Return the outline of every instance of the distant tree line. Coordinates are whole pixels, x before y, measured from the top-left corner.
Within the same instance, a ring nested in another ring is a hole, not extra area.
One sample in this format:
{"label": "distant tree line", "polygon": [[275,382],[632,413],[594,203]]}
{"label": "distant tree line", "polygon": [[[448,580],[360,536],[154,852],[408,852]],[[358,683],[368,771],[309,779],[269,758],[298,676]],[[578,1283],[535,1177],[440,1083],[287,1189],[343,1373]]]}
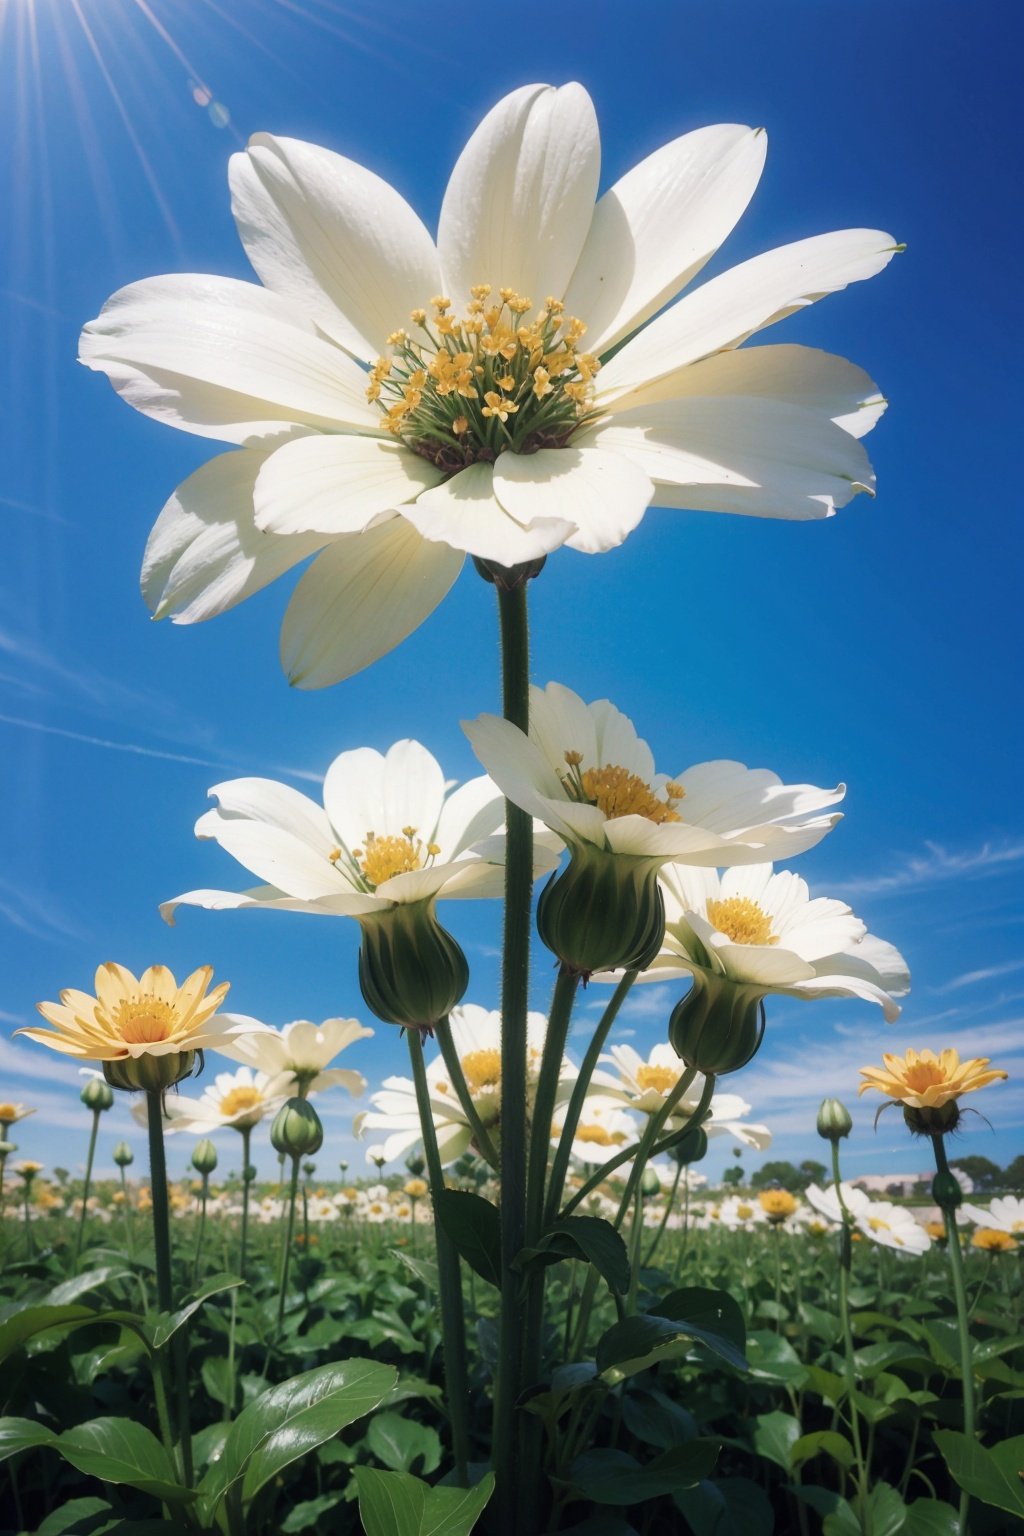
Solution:
{"label": "distant tree line", "polygon": [[[951,1167],[962,1170],[972,1181],[975,1189],[980,1193],[1003,1191],[1024,1194],[1024,1155],[1016,1156],[1005,1169],[986,1157],[979,1155],[966,1155],[951,1160]],[[806,1159],[796,1165],[786,1160],[770,1160],[749,1176],[749,1186],[756,1190],[777,1184],[793,1192],[803,1191],[812,1183],[824,1184],[828,1177],[825,1165],[812,1159]],[[726,1169],[723,1175],[723,1183],[735,1187],[747,1182],[746,1171],[738,1164]],[[931,1181],[925,1181],[920,1192],[926,1193]]]}

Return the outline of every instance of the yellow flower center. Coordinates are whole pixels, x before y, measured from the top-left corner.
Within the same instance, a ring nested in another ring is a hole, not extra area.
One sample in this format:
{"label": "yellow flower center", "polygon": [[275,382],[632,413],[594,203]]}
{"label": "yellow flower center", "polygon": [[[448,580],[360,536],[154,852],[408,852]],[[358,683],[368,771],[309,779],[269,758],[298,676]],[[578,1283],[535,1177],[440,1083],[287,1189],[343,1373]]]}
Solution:
{"label": "yellow flower center", "polygon": [[639,1086],[643,1089],[653,1089],[660,1093],[666,1093],[677,1083],[679,1076],[678,1072],[669,1067],[652,1065],[641,1065],[636,1072],[636,1079]]}
{"label": "yellow flower center", "polygon": [[498,1049],[482,1049],[469,1053],[461,1059],[462,1068],[470,1088],[477,1090],[496,1088],[501,1080],[501,1055]]}
{"label": "yellow flower center", "polygon": [[784,1190],[768,1190],[760,1193],[759,1202],[765,1213],[771,1216],[785,1217],[794,1213],[797,1207],[797,1203],[792,1194]]}
{"label": "yellow flower center", "polygon": [[380,836],[371,831],[366,833],[363,848],[354,848],[350,857],[341,847],[334,847],[327,856],[334,865],[341,863],[349,873],[358,887],[373,890],[386,881],[398,875],[415,871],[430,863],[440,852],[439,846],[431,841],[425,844],[418,838],[414,827],[405,827],[400,836],[388,835]]}
{"label": "yellow flower center", "polygon": [[868,1224],[873,1232],[883,1231],[887,1232],[891,1231],[890,1224],[881,1218],[871,1216],[868,1220]]}
{"label": "yellow flower center", "polygon": [[986,1251],[1010,1251],[1016,1248],[1015,1239],[1009,1234],[998,1230],[981,1228],[975,1232],[972,1240],[973,1246]]}
{"label": "yellow flower center", "polygon": [[220,1111],[224,1116],[229,1117],[245,1111],[253,1109],[264,1101],[264,1096],[256,1087],[241,1086],[230,1090],[224,1095],[220,1102]]}
{"label": "yellow flower center", "polygon": [[918,1061],[914,1064],[906,1066],[903,1073],[905,1089],[916,1094],[925,1092],[931,1087],[945,1084],[948,1079],[939,1062]]}
{"label": "yellow flower center", "polygon": [[385,428],[443,471],[452,474],[477,461],[492,462],[508,448],[521,454],[564,445],[592,410],[593,380],[600,365],[596,357],[579,349],[587,325],[567,315],[561,302],[550,297],[535,311],[533,300],[505,287],[494,293],[487,284],[474,287],[462,318],[455,315],[449,298],[440,295],[411,313],[412,331],[400,328],[387,338],[392,353],[378,358],[370,370],[366,398],[379,404]]}
{"label": "yellow flower center", "polygon": [[627,1139],[624,1132],[611,1132],[605,1127],[598,1124],[582,1124],[577,1128],[576,1139],[581,1142],[595,1144],[601,1146],[618,1146],[623,1144]]}
{"label": "yellow flower center", "polygon": [[723,933],[735,943],[746,945],[772,945],[778,943],[778,937],[771,933],[771,919],[756,902],[746,896],[709,900],[706,907],[707,919],[717,931]]}
{"label": "yellow flower center", "polygon": [[736,1207],[736,1214],[738,1218],[745,1221],[753,1218],[754,1214],[754,1208],[747,1204],[741,1204]]}
{"label": "yellow flower center", "polygon": [[127,1044],[147,1044],[165,1041],[172,1036],[177,1020],[177,1012],[173,1005],[150,995],[143,995],[137,998],[124,999],[118,1003],[114,1015],[114,1025],[122,1040]]}
{"label": "yellow flower center", "polygon": [[0,1122],[5,1121],[13,1121],[17,1116],[17,1106],[10,1103],[0,1103]]}
{"label": "yellow flower center", "polygon": [[581,752],[568,750],[563,755],[569,771],[561,776],[562,785],[572,800],[596,806],[608,820],[631,815],[640,815],[657,824],[681,820],[675,806],[686,795],[682,786],[668,782],[664,787],[663,799],[642,779],[622,766],[612,764],[582,769],[583,758]]}

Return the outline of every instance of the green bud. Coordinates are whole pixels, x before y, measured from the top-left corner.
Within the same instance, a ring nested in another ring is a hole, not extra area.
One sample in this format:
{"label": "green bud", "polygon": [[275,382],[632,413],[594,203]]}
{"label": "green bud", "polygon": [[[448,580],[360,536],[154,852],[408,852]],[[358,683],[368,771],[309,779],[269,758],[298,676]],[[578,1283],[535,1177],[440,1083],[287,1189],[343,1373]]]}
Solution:
{"label": "green bud", "polygon": [[315,1171],[315,1164],[310,1160],[308,1160],[303,1163],[303,1171],[307,1178],[312,1178]]}
{"label": "green bud", "polygon": [[423,1174],[426,1166],[424,1157],[419,1153],[414,1151],[409,1154],[405,1160],[405,1166],[409,1173],[414,1176],[419,1176]]}
{"label": "green bud", "polygon": [[658,954],[664,937],[665,923],[664,903],[658,880],[658,861],[576,846],[572,850],[567,868],[551,877],[540,896],[537,919],[539,937],[569,972],[587,979],[594,972],[619,969],[644,971]]}
{"label": "green bud", "polygon": [[307,1100],[294,1097],[287,1100],[275,1117],[271,1128],[270,1139],[275,1150],[283,1156],[301,1157],[318,1152],[323,1142],[323,1128],[316,1111]]}
{"label": "green bud", "polygon": [[343,1174],[347,1172],[350,1163],[346,1160],[342,1159],[339,1163],[339,1167],[342,1173]]}
{"label": "green bud", "polygon": [[0,1159],[6,1158],[9,1155],[17,1151],[17,1144],[6,1140],[0,1140]]}
{"label": "green bud", "polygon": [[96,1077],[89,1079],[81,1091],[80,1100],[83,1105],[95,1112],[101,1112],[109,1110],[113,1106],[114,1098],[110,1085],[102,1078]]}
{"label": "green bud", "polygon": [[937,1134],[948,1134],[955,1130],[961,1117],[961,1112],[955,1100],[951,1100],[944,1105],[937,1107],[917,1107],[904,1105],[904,1120],[909,1130],[916,1135],[933,1136]]}
{"label": "green bud", "polygon": [[359,918],[362,936],[359,958],[359,980],[364,1001],[379,1019],[408,1028],[429,1031],[461,1001],[469,982],[468,963],[458,943],[437,920],[432,900],[399,905],[389,910]]}
{"label": "green bud", "polygon": [[850,1113],[840,1101],[834,1098],[826,1098],[821,1104],[817,1118],[817,1131],[820,1137],[832,1142],[837,1142],[850,1134],[853,1122]]}
{"label": "green bud", "polygon": [[937,1172],[932,1184],[932,1195],[936,1203],[944,1210],[954,1210],[961,1205],[963,1197],[962,1188],[953,1173],[948,1170]]}
{"label": "green bud", "polygon": [[687,1065],[706,1075],[720,1075],[740,1069],[750,1061],[760,1047],[764,1031],[760,1016],[763,988],[734,982],[705,972],[695,972],[690,992],[675,1006],[669,1023],[669,1040],[676,1052]]}
{"label": "green bud", "polygon": [[641,1192],[644,1197],[650,1198],[655,1196],[661,1191],[661,1182],[657,1172],[654,1168],[648,1166],[644,1170],[641,1180]]}
{"label": "green bud", "polygon": [[243,1168],[241,1176],[244,1184],[251,1184],[258,1178],[258,1171],[254,1165],[249,1164]]}
{"label": "green bud", "polygon": [[162,1092],[192,1074],[195,1062],[195,1051],[185,1051],[123,1058],[103,1063],[103,1073],[107,1082],[114,1088],[131,1091]]}
{"label": "green bud", "polygon": [[708,1151],[708,1139],[705,1130],[700,1126],[688,1128],[680,1140],[668,1148],[668,1154],[675,1162],[684,1166],[701,1161]]}
{"label": "green bud", "polygon": [[134,1153],[131,1147],[128,1143],[122,1141],[117,1143],[113,1151],[113,1160],[118,1167],[124,1168],[130,1166],[134,1160]]}
{"label": "green bud", "polygon": [[196,1144],[191,1157],[192,1166],[201,1174],[207,1177],[217,1168],[218,1157],[215,1145],[209,1138],[203,1138]]}

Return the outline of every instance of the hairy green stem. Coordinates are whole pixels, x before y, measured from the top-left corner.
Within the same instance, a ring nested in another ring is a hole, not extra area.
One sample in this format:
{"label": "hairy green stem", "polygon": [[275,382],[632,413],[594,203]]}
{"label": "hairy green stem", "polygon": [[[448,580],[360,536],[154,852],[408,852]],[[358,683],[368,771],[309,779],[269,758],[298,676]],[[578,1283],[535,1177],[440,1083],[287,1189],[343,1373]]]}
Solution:
{"label": "hairy green stem", "polygon": [[446,1017],[433,1027],[447,1072],[470,1126],[477,1151],[496,1170],[499,1165],[499,1155],[490,1134],[482,1122],[471,1094],[452,1036],[449,1022]]}
{"label": "hairy green stem", "polygon": [[[146,1090],[151,1193],[158,1311],[167,1314],[173,1312],[173,1291],[167,1175],[164,1145],[162,1091]],[[176,1404],[176,1435],[181,1457],[186,1486],[192,1487],[193,1475],[184,1330],[178,1329],[169,1344],[173,1359],[172,1377]]]}
{"label": "hairy green stem", "polygon": [[[956,1203],[939,1198],[945,1226],[956,1313],[961,1361],[963,1407],[963,1431],[966,1438],[973,1442],[975,1431],[975,1402],[972,1349],[967,1304],[963,1259],[959,1232],[956,1222]],[[943,1133],[936,1133],[931,1137],[938,1175],[953,1180],[946,1154]],[[958,1515],[960,1536],[967,1536],[970,1495],[961,1490]]]}
{"label": "hairy green stem", "polygon": [[241,1127],[243,1182],[239,1269],[239,1274],[244,1281],[246,1275],[249,1210],[251,1182],[248,1175],[252,1126]]}
{"label": "hairy green stem", "polygon": [[89,1194],[101,1112],[99,1109],[94,1109],[87,1158],[82,1197],[82,1208],[77,1233],[73,1268],[77,1269],[83,1245]]}
{"label": "hairy green stem", "polygon": [[849,1303],[849,1284],[852,1261],[852,1240],[853,1218],[843,1199],[840,1167],[838,1139],[831,1141],[833,1184],[841,1215],[842,1229],[840,1244],[839,1289],[839,1310],[844,1346],[844,1361],[852,1443],[854,1450],[860,1521],[865,1536],[871,1536],[871,1513],[868,1499],[870,1470],[864,1452],[859,1413],[856,1404],[857,1383],[854,1342]]}
{"label": "hairy green stem", "polygon": [[651,1243],[643,1260],[643,1267],[649,1267],[665,1231],[669,1216],[672,1210],[685,1164],[678,1163],[674,1180],[663,1211],[662,1217]]}
{"label": "hairy green stem", "polygon": [[281,1258],[277,1322],[278,1336],[282,1330],[289,1271],[294,1234],[295,1214],[298,1187],[300,1160],[299,1155],[293,1155],[285,1234]]}
{"label": "hairy green stem", "polygon": [[209,1177],[208,1173],[202,1173],[202,1183],[200,1211],[192,1270],[192,1284],[194,1289],[197,1281],[205,1231],[207,1204],[209,1188]]}

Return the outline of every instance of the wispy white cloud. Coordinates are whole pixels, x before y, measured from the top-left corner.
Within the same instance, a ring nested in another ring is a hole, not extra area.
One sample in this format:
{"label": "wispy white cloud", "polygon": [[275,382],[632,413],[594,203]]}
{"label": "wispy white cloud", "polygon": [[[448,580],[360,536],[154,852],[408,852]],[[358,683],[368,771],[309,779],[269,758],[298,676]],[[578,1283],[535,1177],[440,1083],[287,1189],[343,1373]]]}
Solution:
{"label": "wispy white cloud", "polygon": [[946,993],[981,983],[1014,973],[1024,969],[1024,960],[1014,960],[991,966],[972,970],[961,974],[942,985],[931,990],[939,993]]}
{"label": "wispy white cloud", "polygon": [[999,873],[1024,861],[1024,838],[999,843],[987,842],[973,849],[949,850],[934,842],[925,843],[926,853],[909,856],[901,865],[885,873],[836,883],[844,894],[875,895],[922,889],[954,879],[973,879]]}
{"label": "wispy white cloud", "polygon": [[37,939],[52,941],[71,939],[80,940],[87,937],[87,930],[62,911],[57,902],[47,893],[36,894],[26,889],[16,887],[8,881],[0,879],[0,920]]}

